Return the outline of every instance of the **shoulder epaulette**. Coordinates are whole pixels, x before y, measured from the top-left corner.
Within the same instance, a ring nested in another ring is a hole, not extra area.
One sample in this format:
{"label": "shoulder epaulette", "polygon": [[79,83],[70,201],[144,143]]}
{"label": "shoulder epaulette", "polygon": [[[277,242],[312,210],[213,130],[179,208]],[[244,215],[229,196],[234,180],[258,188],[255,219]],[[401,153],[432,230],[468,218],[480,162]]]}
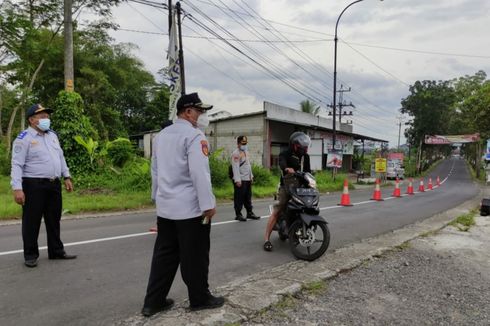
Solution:
{"label": "shoulder epaulette", "polygon": [[17,139],[23,139],[27,134],[27,130],[23,131],[17,136]]}

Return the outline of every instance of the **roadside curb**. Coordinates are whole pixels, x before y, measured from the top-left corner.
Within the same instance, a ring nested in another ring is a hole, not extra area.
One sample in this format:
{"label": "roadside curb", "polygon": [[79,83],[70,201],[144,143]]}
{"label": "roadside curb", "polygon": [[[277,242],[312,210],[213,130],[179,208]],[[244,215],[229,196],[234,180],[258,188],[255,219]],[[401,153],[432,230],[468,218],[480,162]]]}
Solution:
{"label": "roadside curb", "polygon": [[134,326],[145,325],[222,325],[245,322],[252,318],[264,310],[277,303],[284,297],[293,295],[299,292],[307,285],[313,282],[329,280],[344,272],[354,269],[367,261],[380,256],[409,241],[444,228],[450,221],[476,207],[479,203],[484,190],[482,188],[479,195],[450,210],[437,214],[424,220],[378,236],[360,241],[326,254],[314,262],[295,261],[233,281],[212,291],[220,295],[224,295],[226,299],[225,305],[219,309],[189,313],[186,308],[188,304],[187,300],[177,303],[175,308],[168,312],[158,314],[151,318],[145,318],[141,316],[135,316],[117,324]]}

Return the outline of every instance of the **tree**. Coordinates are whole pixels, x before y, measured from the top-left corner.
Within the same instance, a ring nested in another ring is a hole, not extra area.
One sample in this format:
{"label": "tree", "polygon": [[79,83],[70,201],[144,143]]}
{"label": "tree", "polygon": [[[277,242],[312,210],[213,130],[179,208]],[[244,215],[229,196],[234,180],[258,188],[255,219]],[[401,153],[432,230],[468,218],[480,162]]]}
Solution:
{"label": "tree", "polygon": [[307,113],[317,116],[319,112],[320,108],[320,106],[318,106],[313,102],[307,99],[300,102],[301,111]]}
{"label": "tree", "polygon": [[455,93],[449,81],[430,81],[426,80],[421,82],[417,80],[409,89],[410,95],[405,98],[401,101],[402,108],[400,109],[401,113],[407,114],[413,118],[408,124],[409,128],[405,130],[405,135],[409,143],[414,146],[418,146],[420,142],[424,139],[425,135],[446,134],[449,130],[449,117],[455,112],[454,105],[456,98]]}

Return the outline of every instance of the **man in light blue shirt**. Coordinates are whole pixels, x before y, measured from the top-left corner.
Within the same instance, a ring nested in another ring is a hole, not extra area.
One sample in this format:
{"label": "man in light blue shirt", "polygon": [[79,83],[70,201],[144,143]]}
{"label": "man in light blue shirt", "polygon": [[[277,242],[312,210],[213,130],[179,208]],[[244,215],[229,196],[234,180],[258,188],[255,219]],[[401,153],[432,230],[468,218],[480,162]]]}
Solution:
{"label": "man in light blue shirt", "polygon": [[208,278],[211,220],[216,212],[216,202],[212,190],[208,157],[209,153],[209,143],[200,128],[206,128],[206,111],[213,107],[203,104],[196,93],[181,96],[177,103],[177,120],[158,134],[153,141],[152,162],[152,199],[156,202],[157,218],[157,236],[154,248],[150,274],[142,314],[148,317],[173,306],[173,300],[167,297],[179,265],[183,280],[187,286],[191,310],[218,308],[224,304],[224,298],[213,296],[209,290]]}
{"label": "man in light blue shirt", "polygon": [[64,178],[64,184],[67,191],[73,190],[70,174],[56,133],[50,129],[49,114],[53,111],[39,104],[35,104],[28,109],[26,114],[30,127],[18,135],[17,139],[13,142],[11,176],[11,184],[14,194],[14,201],[22,206],[22,230],[25,265],[29,267],[36,267],[39,255],[38,244],[38,237],[41,220],[44,215],[47,234],[49,259],[73,259],[77,256],[65,254],[63,243],[60,238],[60,224],[62,204],[61,189],[61,178]]}

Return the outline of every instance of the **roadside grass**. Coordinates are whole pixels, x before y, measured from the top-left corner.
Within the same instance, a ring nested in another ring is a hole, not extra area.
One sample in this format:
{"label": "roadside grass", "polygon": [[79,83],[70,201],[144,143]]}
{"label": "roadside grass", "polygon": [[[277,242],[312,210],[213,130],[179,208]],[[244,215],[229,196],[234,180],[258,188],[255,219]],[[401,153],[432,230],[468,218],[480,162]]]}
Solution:
{"label": "roadside grass", "polygon": [[[63,210],[64,214],[75,214],[96,212],[129,210],[155,207],[150,198],[150,189],[139,190],[141,188],[129,186],[125,184],[124,176],[120,176],[119,179],[112,179],[103,183],[101,179],[94,179],[91,185],[84,185],[84,187],[77,187],[76,179],[74,185],[75,191],[71,193],[63,191]],[[10,184],[10,177],[6,176],[0,176],[0,219],[21,219],[21,207],[14,202]],[[343,181],[346,176],[339,173],[334,181],[329,172],[320,172],[316,174],[317,186],[320,192],[324,192],[341,190],[343,185]],[[263,186],[253,185],[253,198],[272,198],[277,191],[277,186],[279,183],[279,177],[273,175],[271,185]],[[218,201],[224,202],[233,200],[233,186],[231,182],[227,182],[224,186],[212,188]]]}
{"label": "roadside grass", "polygon": [[474,209],[469,212],[465,214],[459,216],[448,224],[449,225],[456,227],[459,231],[466,232],[475,224],[475,221],[476,209]]}
{"label": "roadside grass", "polygon": [[[69,193],[63,190],[63,210],[64,214],[72,214],[107,211],[117,211],[135,209],[139,209],[153,207],[150,197],[150,191],[132,191],[118,192],[98,189],[93,191],[79,190]],[[15,203],[13,199],[13,195],[9,184],[10,178],[1,176],[0,179],[0,206],[0,219],[20,219],[22,212],[21,206]]]}
{"label": "roadside grass", "polygon": [[302,290],[305,294],[314,296],[324,292],[327,286],[326,282],[319,280],[321,281],[316,281],[305,284],[302,288]]}

